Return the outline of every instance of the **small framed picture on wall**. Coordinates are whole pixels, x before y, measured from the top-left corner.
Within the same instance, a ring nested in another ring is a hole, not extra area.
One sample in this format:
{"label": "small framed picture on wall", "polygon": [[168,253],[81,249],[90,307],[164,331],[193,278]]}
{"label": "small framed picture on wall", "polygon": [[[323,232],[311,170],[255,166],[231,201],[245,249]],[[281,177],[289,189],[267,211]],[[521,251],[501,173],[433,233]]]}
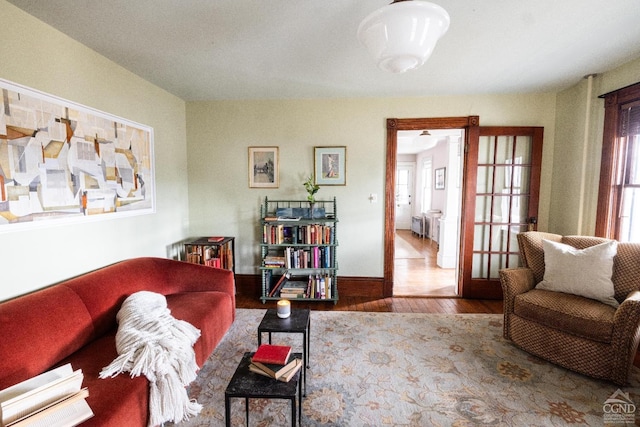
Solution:
{"label": "small framed picture on wall", "polygon": [[248,147],[249,167],[248,165],[249,179],[249,188],[279,188],[279,151],[278,147]]}
{"label": "small framed picture on wall", "polygon": [[437,168],[439,169],[435,169],[435,171],[434,188],[437,190],[443,190],[445,189],[446,179],[446,168]]}
{"label": "small framed picture on wall", "polygon": [[346,185],[346,146],[328,146],[326,147],[314,147],[314,169],[315,183],[318,185]]}

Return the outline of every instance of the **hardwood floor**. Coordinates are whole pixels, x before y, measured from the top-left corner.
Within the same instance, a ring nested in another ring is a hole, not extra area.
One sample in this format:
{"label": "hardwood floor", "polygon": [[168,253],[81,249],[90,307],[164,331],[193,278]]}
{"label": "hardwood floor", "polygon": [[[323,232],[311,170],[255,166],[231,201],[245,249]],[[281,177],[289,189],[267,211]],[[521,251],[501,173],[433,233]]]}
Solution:
{"label": "hardwood floor", "polygon": [[394,296],[442,296],[451,297],[456,296],[456,284],[455,269],[442,269],[437,264],[437,257],[438,245],[429,239],[424,239],[414,234],[409,230],[396,230],[395,243],[394,276]]}
{"label": "hardwood floor", "polygon": [[[381,298],[373,296],[348,296],[340,295],[337,304],[317,302],[292,301],[293,307],[302,307],[317,310],[416,313],[486,313],[501,314],[503,309],[502,300],[474,300],[455,297],[455,274],[453,269],[442,269],[436,266],[437,244],[431,244],[430,240],[412,236],[410,230],[399,230],[399,234],[403,241],[397,251],[400,258],[396,257],[394,284],[394,298]],[[258,293],[253,294],[250,287],[238,287],[240,293],[236,297],[236,308],[252,308],[256,309],[275,308],[276,301],[268,301],[264,304],[260,301]]]}
{"label": "hardwood floor", "polygon": [[[319,302],[308,302],[292,301],[293,307],[327,311],[335,310],[340,311],[390,312],[409,313],[494,313],[501,314],[503,309],[502,301],[496,300],[473,300],[458,298],[440,298],[397,297],[387,298],[357,297],[341,297],[335,306],[332,302],[325,303]],[[276,301],[268,301],[263,305],[257,296],[236,295],[236,308],[252,308],[256,309],[275,308]]]}

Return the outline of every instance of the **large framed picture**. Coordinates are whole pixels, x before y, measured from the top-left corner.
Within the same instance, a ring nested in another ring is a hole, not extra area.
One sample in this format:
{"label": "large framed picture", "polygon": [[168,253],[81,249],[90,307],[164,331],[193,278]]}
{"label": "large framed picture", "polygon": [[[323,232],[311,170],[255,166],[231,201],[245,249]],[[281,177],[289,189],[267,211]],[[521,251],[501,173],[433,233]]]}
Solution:
{"label": "large framed picture", "polygon": [[442,167],[444,168],[441,168],[435,169],[435,175],[434,186],[436,190],[443,190],[445,189],[446,179],[446,168]]}
{"label": "large framed picture", "polygon": [[249,167],[248,166],[249,177],[249,188],[279,188],[279,151],[278,147],[248,147]]}
{"label": "large framed picture", "polygon": [[3,94],[0,128],[0,232],[78,222],[95,221],[120,217],[155,213],[155,186],[153,142],[153,128],[33,89],[0,79],[0,90]]}
{"label": "large framed picture", "polygon": [[326,147],[314,147],[314,169],[315,183],[319,185],[346,185],[346,146],[328,146]]}

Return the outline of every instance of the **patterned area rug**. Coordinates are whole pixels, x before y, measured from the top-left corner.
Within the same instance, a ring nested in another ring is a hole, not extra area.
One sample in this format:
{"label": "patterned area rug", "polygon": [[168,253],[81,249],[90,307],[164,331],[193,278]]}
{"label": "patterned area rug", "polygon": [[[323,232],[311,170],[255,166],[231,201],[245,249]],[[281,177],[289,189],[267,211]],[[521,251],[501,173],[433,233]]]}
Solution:
{"label": "patterned area rug", "polygon": [[[302,426],[551,426],[578,425],[603,426],[604,422],[603,405],[618,389],[616,385],[587,378],[530,356],[502,338],[502,315],[472,314],[414,314],[311,311],[311,331],[310,368],[307,375],[307,395],[303,400]],[[200,415],[178,426],[224,426],[224,391],[244,352],[255,351],[257,344],[257,327],[265,310],[238,309],[236,321],[200,372],[197,379],[189,388],[189,394],[205,407]],[[289,402],[250,399],[250,426],[291,426]],[[630,385],[621,389],[640,407],[640,370],[634,368]],[[231,425],[245,426],[244,399],[232,399]],[[301,348],[301,334],[274,334],[272,342],[290,344]]]}

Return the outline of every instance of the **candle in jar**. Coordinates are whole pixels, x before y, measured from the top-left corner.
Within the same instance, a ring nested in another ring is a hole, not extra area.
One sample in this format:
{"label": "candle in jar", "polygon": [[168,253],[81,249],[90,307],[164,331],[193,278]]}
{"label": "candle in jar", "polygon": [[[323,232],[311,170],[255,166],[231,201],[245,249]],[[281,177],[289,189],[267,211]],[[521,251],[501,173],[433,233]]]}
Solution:
{"label": "candle in jar", "polygon": [[287,299],[282,299],[277,302],[277,313],[278,317],[283,318],[287,318],[290,316],[291,310],[290,301],[286,300]]}

